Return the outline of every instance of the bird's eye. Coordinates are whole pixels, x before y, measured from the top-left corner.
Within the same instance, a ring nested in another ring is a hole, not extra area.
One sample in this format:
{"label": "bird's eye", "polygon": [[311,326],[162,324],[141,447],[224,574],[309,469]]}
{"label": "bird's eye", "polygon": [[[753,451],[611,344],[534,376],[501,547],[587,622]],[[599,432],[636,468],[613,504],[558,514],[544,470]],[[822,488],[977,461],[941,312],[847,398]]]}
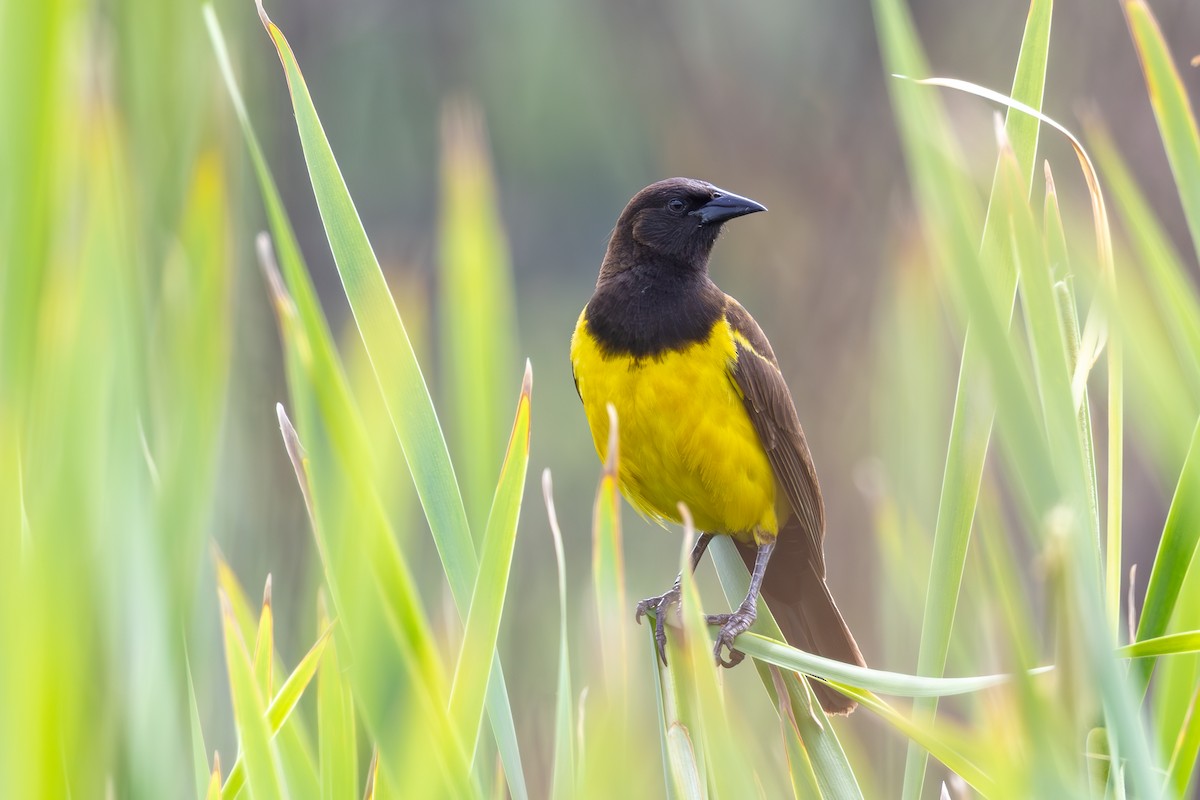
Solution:
{"label": "bird's eye", "polygon": [[673,213],[679,214],[685,210],[687,206],[686,202],[680,198],[676,197],[668,201],[667,205],[667,209]]}

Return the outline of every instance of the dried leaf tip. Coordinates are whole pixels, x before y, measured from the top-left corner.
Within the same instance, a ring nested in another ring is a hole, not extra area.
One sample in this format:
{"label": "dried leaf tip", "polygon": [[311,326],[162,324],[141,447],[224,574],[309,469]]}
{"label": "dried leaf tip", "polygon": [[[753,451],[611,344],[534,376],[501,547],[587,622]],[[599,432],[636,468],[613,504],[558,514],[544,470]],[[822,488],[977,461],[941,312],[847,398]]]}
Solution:
{"label": "dried leaf tip", "polygon": [[255,0],[255,2],[260,19],[263,25],[269,29],[272,23],[266,13],[262,0]]}
{"label": "dried leaf tip", "polygon": [[527,398],[531,397],[532,387],[532,382],[533,378],[531,360],[527,357],[522,383],[521,393],[523,397]]}
{"label": "dried leaf tip", "polygon": [[287,448],[290,455],[298,455],[302,449],[300,445],[298,435],[293,425],[290,420],[282,403],[276,403],[277,416],[282,434]]}
{"label": "dried leaf tip", "polygon": [[1044,171],[1046,186],[1046,193],[1050,196],[1056,196],[1056,189],[1049,160],[1048,159],[1044,161]]}
{"label": "dried leaf tip", "polygon": [[1193,67],[1200,67],[1200,55],[1195,55],[1190,61],[1190,65]]}
{"label": "dried leaf tip", "polygon": [[260,268],[262,272],[272,299],[278,309],[290,307],[293,303],[281,276],[271,238],[266,232],[260,232],[256,238],[256,251]]}
{"label": "dried leaf tip", "polygon": [[270,608],[272,603],[272,576],[269,572],[266,578],[263,599],[263,604],[264,608]]}

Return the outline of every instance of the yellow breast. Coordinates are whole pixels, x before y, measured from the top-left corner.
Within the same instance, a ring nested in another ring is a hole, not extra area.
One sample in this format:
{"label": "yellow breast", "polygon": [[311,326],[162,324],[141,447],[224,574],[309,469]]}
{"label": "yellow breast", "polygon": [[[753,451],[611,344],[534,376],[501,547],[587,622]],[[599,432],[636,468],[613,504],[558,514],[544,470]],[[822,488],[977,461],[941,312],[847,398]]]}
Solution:
{"label": "yellow breast", "polygon": [[678,502],[686,502],[698,530],[735,535],[774,534],[779,530],[775,508],[776,486],[773,473],[730,373],[737,356],[733,331],[723,318],[715,325],[707,339],[684,349],[638,360],[623,354],[606,355],[597,344],[581,314],[572,339],[571,362],[599,458],[606,458],[608,431],[607,403],[612,403],[618,412],[621,489],[633,505],[651,518],[679,522]]}

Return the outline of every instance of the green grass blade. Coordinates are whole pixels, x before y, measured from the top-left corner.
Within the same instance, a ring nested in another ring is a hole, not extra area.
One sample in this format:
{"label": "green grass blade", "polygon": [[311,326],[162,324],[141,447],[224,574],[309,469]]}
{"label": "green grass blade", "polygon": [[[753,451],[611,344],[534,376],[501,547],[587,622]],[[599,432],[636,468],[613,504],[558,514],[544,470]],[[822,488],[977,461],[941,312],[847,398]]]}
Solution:
{"label": "green grass blade", "polygon": [[257,687],[262,697],[269,697],[273,696],[272,669],[274,658],[274,619],[271,604],[271,576],[268,574],[264,591],[264,595],[253,656],[253,665]]}
{"label": "green grass blade", "polygon": [[[1165,633],[1170,622],[1185,578],[1194,561],[1200,542],[1200,420],[1193,431],[1188,453],[1168,513],[1161,540],[1154,561],[1137,629],[1137,638],[1139,642],[1160,637]],[[1134,665],[1132,674],[1139,690],[1145,692],[1154,664],[1153,659],[1144,659]]]}
{"label": "green grass blade", "polygon": [[[783,675],[793,718],[813,766],[822,796],[830,798],[863,798],[863,792],[830,720],[821,708],[806,681],[792,671]],[[749,574],[732,540],[725,537],[715,537],[708,549],[716,569],[723,591],[732,607],[741,602],[749,588]],[[748,633],[739,638],[739,648],[745,641],[750,648],[756,645],[750,638],[757,633],[788,650],[794,650],[783,643],[783,635],[767,605],[760,601],[758,618],[752,628],[755,634]],[[782,701],[776,694],[774,678],[765,664],[756,664],[761,682],[778,709]],[[743,648],[749,655],[751,650]]]}
{"label": "green grass blade", "polygon": [[472,531],[483,531],[496,480],[496,466],[503,455],[505,424],[502,408],[495,400],[505,395],[510,370],[515,369],[515,317],[509,248],[499,210],[481,111],[466,102],[449,103],[443,112],[441,179],[442,195],[439,218],[440,314],[443,350],[440,362],[451,411],[448,427],[455,462],[459,467],[462,489]]}
{"label": "green grass blade", "polygon": [[[221,31],[210,5],[203,10],[210,35],[251,156],[279,254],[279,262],[300,326],[307,333],[304,354],[320,377],[313,400],[319,403],[326,419],[342,422],[333,441],[344,463],[370,463],[371,455],[356,412],[347,418],[344,412],[353,405],[343,370],[285,210],[236,85]],[[420,394],[403,397],[409,411],[433,425],[421,430],[432,461],[421,462],[413,473],[419,490],[424,485],[432,494],[441,491],[441,514],[428,517],[460,615],[466,616],[477,569],[474,549],[444,443],[409,343],[406,353],[398,353],[395,340],[386,339],[367,349],[376,370],[385,369],[390,377],[399,373],[419,382]],[[496,657],[487,691],[487,705],[510,789],[518,800],[528,796],[504,677]],[[297,99],[303,102],[309,144],[323,151],[326,183],[322,185],[341,197],[339,210],[354,213],[301,77]],[[367,243],[366,263],[353,265],[368,286],[354,285],[352,308],[360,288],[366,293],[379,288],[382,277]],[[384,286],[382,297],[376,292],[369,298],[387,326],[403,328]],[[366,241],[355,213],[348,230],[338,229],[361,247]],[[384,398],[393,414],[397,394],[384,389]],[[408,461],[416,455],[401,436]],[[423,493],[420,498],[428,516],[432,507]],[[432,473],[452,479],[449,485],[439,483]],[[304,403],[298,404],[302,422],[308,416]],[[279,49],[281,57],[290,53],[285,42]],[[300,75],[293,57],[290,62],[293,73]],[[411,361],[396,365],[395,358],[403,362],[406,354]],[[414,397],[424,398],[426,403],[412,402]]]}
{"label": "green grass blade", "polygon": [[206,796],[211,779],[206,747],[204,740],[190,662],[185,646],[184,664],[186,672],[188,694],[193,763],[197,789],[197,797],[202,799]]}
{"label": "green grass blade", "polygon": [[683,782],[682,772],[696,775],[695,781],[687,780],[688,785],[694,784],[698,787],[691,796],[700,796],[698,770],[695,766],[695,755],[688,739],[686,751],[687,757],[686,763],[680,760],[681,742],[671,737],[677,721],[673,704],[668,707],[670,699],[669,674],[661,667],[653,628],[647,626],[649,646],[646,650],[653,673],[656,703],[659,725],[659,738],[664,784],[664,796],[669,800],[675,800],[680,794],[679,784]]}
{"label": "green grass blade", "polygon": [[[447,695],[438,654],[406,565],[397,550],[382,507],[376,494],[365,490],[361,464],[330,464],[319,454],[306,458],[295,430],[280,407],[280,423],[287,449],[302,486],[310,484],[316,534],[326,565],[326,577],[340,612],[339,622],[358,657],[351,674],[364,718],[384,753],[385,770],[401,786],[415,792],[448,792],[470,798],[479,794],[471,779],[469,765],[446,708]],[[358,530],[364,538],[343,544],[324,534],[325,529]],[[411,742],[417,730],[424,745],[417,749]],[[397,686],[406,688],[403,698],[397,698]]]}
{"label": "green grass blade", "polygon": [[235,779],[236,766],[231,772],[221,795],[226,798],[234,798],[245,784],[253,798],[282,798],[282,781],[278,773],[278,764],[266,718],[262,700],[257,690],[249,654],[235,622],[230,605],[222,592],[222,618],[227,666],[240,747],[238,760],[242,765],[240,777]]}
{"label": "green grass blade", "polygon": [[[939,675],[945,668],[984,463],[988,448],[994,411],[971,394],[982,371],[982,357],[976,335],[969,331],[964,345],[934,537],[932,562],[918,658],[918,672]],[[944,113],[931,99],[893,85],[893,103],[908,154],[909,166],[931,226],[940,233],[942,254],[964,270],[974,269],[977,261],[968,243],[973,226],[962,210],[970,204],[959,200],[960,182],[943,161],[952,150]],[[1034,107],[1041,108],[1053,3],[1032,2],[1013,84],[1013,96]],[[875,12],[885,69],[901,74],[924,75],[928,72],[907,8],[897,0],[875,0]],[[1020,151],[1024,173],[1032,175],[1039,125],[1018,114],[1009,114],[1005,133]],[[919,748],[909,745],[902,796],[907,800],[919,798],[924,781],[926,756]],[[936,699],[917,703],[914,718],[929,722],[936,712]],[[1013,284],[1009,276],[995,275],[990,280],[1002,284],[996,294],[1011,297]]]}
{"label": "green grass blade", "polygon": [[1200,396],[1200,362],[1190,356],[1200,351],[1200,297],[1188,271],[1158,216],[1140,190],[1107,132],[1096,123],[1088,128],[1090,146],[1102,171],[1117,209],[1126,223],[1124,227],[1134,250],[1136,265],[1145,270],[1147,282],[1158,304],[1160,317],[1166,326],[1177,354],[1179,368],[1195,398]]}
{"label": "green grass blade", "polygon": [[1118,656],[1129,658],[1140,658],[1200,652],[1200,631],[1186,631],[1138,641],[1120,648],[1117,652]]}
{"label": "green grass blade", "polygon": [[[293,426],[279,407],[281,430],[310,514],[327,581],[351,649],[358,655],[349,674],[369,729],[386,752],[388,768],[397,771],[398,784],[413,792],[428,792],[441,778],[459,795],[473,796],[468,766],[445,707],[447,694],[439,656],[411,577],[374,484],[380,477],[370,462],[359,412],[341,389],[339,362],[318,362],[291,300],[275,267],[267,241],[260,239],[260,255],[278,315],[284,340],[289,382],[296,405],[310,420],[314,457],[306,457]],[[438,758],[430,759],[411,747],[412,730],[422,730],[422,738]],[[413,703],[397,703],[397,687],[406,687]],[[310,419],[316,414],[314,392],[323,406],[321,422]],[[343,536],[327,537],[327,530],[341,531]],[[339,458],[338,451],[360,456]]]}
{"label": "green grass blade", "polygon": [[1155,17],[1144,0],[1126,0],[1123,4],[1126,19],[1143,71],[1149,97],[1173,174],[1194,246],[1200,256],[1200,135],[1187,90]]}
{"label": "green grass blade", "polygon": [[[1046,77],[1053,6],[1052,0],[1031,0],[1011,92],[1011,96],[1037,110],[1041,109]],[[1032,187],[1041,122],[1036,118],[1010,109],[1006,112],[1005,135],[1024,177],[1026,186]],[[997,229],[993,221],[993,210],[1001,177],[1001,163],[998,159],[995,169],[983,237],[986,243],[990,232]]]}
{"label": "green grass blade", "polygon": [[[926,677],[860,667],[808,653],[757,633],[746,632],[738,640],[738,647],[748,655],[772,665],[879,694],[914,698],[951,696],[981,691],[1006,684],[1015,677],[1007,674],[986,675],[956,678]],[[1053,668],[1048,666],[1031,670],[1030,675],[1043,674]]]}
{"label": "green grass blade", "polygon": [[935,757],[984,796],[997,796],[995,780],[979,766],[973,758],[964,751],[962,744],[966,738],[961,731],[949,736],[929,725],[921,724],[905,716],[869,692],[849,686],[832,684],[886,721],[927,752]]}
{"label": "green grass blade", "polygon": [[454,594],[468,605],[477,567],[464,507],[447,449],[425,381],[379,265],[324,132],[299,66],[283,33],[269,19],[259,3],[260,17],[278,52],[285,73],[304,155],[318,206],[346,294],[402,446]]}
{"label": "green grass blade", "polygon": [[501,617],[506,596],[529,457],[532,374],[531,365],[527,362],[510,439],[488,520],[481,563],[450,695],[450,715],[469,754],[473,754],[484,708],[484,699],[490,672],[481,666],[488,664],[497,647]]}
{"label": "green grass blade", "polygon": [[[264,713],[267,727],[268,738],[273,739],[282,729],[318,669],[322,655],[332,633],[332,628],[326,628],[313,646],[285,681],[278,693],[272,700]],[[224,790],[225,794],[232,797],[237,795],[246,780],[246,768],[241,752],[230,771]]]}
{"label": "green grass blade", "polygon": [[1197,684],[1183,715],[1183,722],[1179,729],[1168,765],[1167,787],[1175,792],[1175,796],[1183,798],[1189,796],[1188,790],[1195,768],[1197,757],[1200,753],[1200,712],[1200,684]]}
{"label": "green grass blade", "polygon": [[713,797],[734,798],[751,797],[754,793],[752,768],[754,752],[747,748],[744,738],[732,735],[736,722],[726,704],[718,678],[712,647],[690,563],[690,556],[696,535],[688,509],[681,502],[680,509],[685,533],[680,554],[681,595],[680,614],[683,625],[681,635],[669,638],[669,670],[680,694],[689,696],[692,715],[688,727],[694,746],[698,745],[704,753],[705,773]]}
{"label": "green grass blade", "polygon": [[608,408],[609,424],[606,455],[602,477],[598,487],[593,510],[593,548],[592,569],[600,638],[608,644],[602,652],[605,682],[610,689],[622,691],[627,683],[626,667],[628,655],[627,632],[630,609],[626,598],[624,560],[620,514],[620,490],[618,484],[619,442],[619,421],[614,407],[610,404]]}
{"label": "green grass blade", "polygon": [[[336,637],[329,637],[317,675],[318,753],[322,800],[338,800],[342,798],[354,798],[359,796],[357,760],[357,732],[351,688],[342,673],[343,668],[338,652]],[[319,628],[324,631],[332,628],[322,597],[318,612]]]}
{"label": "green grass blade", "polygon": [[[460,613],[467,613],[478,567],[464,507],[442,432],[413,349],[327,140],[298,65],[282,32],[268,19],[259,2],[260,16],[275,45],[287,78],[300,137],[318,205],[343,284],[412,475]],[[488,692],[488,704],[497,718],[493,722],[510,786],[518,796],[526,795],[511,711],[497,658]]]}
{"label": "green grass blade", "polygon": [[241,128],[262,197],[273,240],[290,297],[294,303],[300,321],[308,333],[310,346],[314,348],[313,357],[320,362],[336,362],[333,353],[333,340],[279,192],[252,124],[236,81],[223,34],[211,4],[204,4],[203,14],[220,70]]}
{"label": "green grass blade", "polygon": [[222,783],[219,756],[214,752],[213,765],[211,773],[207,780],[207,788],[200,796],[206,800],[220,800],[221,796],[221,787]]}
{"label": "green grass blade", "polygon": [[[555,706],[555,727],[552,775],[550,797],[555,800],[572,796],[576,787],[576,772],[572,702],[573,697],[571,688],[568,613],[565,558],[562,537],[554,505],[551,473],[548,467],[543,473],[543,495],[555,550],[558,584],[560,620],[559,635],[559,658]],[[660,696],[659,703],[660,724],[662,710]]]}
{"label": "green grass blade", "polygon": [[814,766],[804,745],[795,711],[790,699],[784,676],[777,668],[770,671],[773,679],[782,738],[784,742],[789,775],[796,800],[807,798],[822,798],[823,796]]}
{"label": "green grass blade", "polygon": [[272,700],[266,712],[268,724],[272,732],[279,731],[297,705],[303,693],[317,672],[325,649],[331,638],[332,628],[326,628],[308,652],[284,682],[279,691]]}
{"label": "green grass blade", "polygon": [[708,787],[704,777],[703,753],[696,750],[690,729],[692,703],[688,692],[681,692],[676,673],[662,664],[659,658],[653,626],[647,626],[647,648],[654,671],[660,726],[660,743],[665,782],[665,797],[673,799],[700,800],[707,796]]}

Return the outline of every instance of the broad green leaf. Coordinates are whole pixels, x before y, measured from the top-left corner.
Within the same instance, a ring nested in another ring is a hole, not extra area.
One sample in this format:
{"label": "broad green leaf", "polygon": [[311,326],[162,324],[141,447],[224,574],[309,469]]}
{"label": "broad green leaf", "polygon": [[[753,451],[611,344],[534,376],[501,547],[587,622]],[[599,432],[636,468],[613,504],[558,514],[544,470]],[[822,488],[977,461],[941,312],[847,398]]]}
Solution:
{"label": "broad green leaf", "polygon": [[484,707],[484,699],[489,673],[485,666],[496,651],[502,613],[506,595],[529,457],[532,374],[531,365],[527,362],[508,448],[502,465],[485,535],[481,562],[450,695],[450,715],[468,752],[473,755]]}

